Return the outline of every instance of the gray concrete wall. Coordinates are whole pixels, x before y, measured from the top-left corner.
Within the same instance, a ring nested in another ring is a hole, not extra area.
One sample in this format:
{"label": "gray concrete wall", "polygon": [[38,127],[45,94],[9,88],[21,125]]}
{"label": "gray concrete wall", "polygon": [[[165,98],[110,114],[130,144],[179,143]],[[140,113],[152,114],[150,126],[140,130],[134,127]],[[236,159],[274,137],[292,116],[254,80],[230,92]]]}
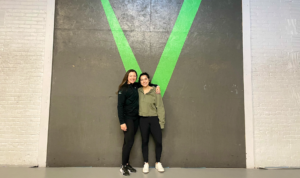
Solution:
{"label": "gray concrete wall", "polygon": [[[203,0],[191,28],[163,99],[166,111],[166,127],[163,133],[163,147],[162,162],[164,166],[179,167],[245,167],[245,148],[243,82],[242,29],[241,1],[231,1]],[[121,162],[121,150],[123,139],[123,134],[119,127],[117,115],[117,96],[115,92],[124,75],[125,71],[100,0],[56,0],[56,6],[53,68],[47,162],[47,166],[119,166]],[[153,76],[156,67],[175,22],[183,1],[111,1],[110,2],[136,58],[142,70]],[[138,131],[131,157],[131,164],[135,166],[142,166],[141,141],[140,134]],[[150,163],[154,163],[154,145],[151,140],[150,151]]]}

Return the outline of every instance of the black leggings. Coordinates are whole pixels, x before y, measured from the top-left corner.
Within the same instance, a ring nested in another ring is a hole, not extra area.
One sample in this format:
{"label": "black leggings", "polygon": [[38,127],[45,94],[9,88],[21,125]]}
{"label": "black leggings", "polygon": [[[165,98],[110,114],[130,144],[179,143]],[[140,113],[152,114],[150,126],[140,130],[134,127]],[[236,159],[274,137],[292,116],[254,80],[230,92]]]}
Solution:
{"label": "black leggings", "polygon": [[140,122],[140,127],[142,138],[142,150],[144,161],[144,162],[148,162],[148,147],[149,137],[150,133],[151,133],[154,139],[156,146],[155,153],[156,151],[156,162],[160,162],[161,155],[162,151],[162,132],[159,124],[159,120],[157,116],[155,117],[141,117]]}
{"label": "black leggings", "polygon": [[132,119],[126,119],[125,124],[126,122],[127,130],[128,131],[123,131],[124,135],[124,142],[122,150],[122,165],[127,165],[125,164],[129,163],[129,159],[132,146],[133,146],[134,140],[135,135],[138,129],[139,123],[139,118],[134,120]]}

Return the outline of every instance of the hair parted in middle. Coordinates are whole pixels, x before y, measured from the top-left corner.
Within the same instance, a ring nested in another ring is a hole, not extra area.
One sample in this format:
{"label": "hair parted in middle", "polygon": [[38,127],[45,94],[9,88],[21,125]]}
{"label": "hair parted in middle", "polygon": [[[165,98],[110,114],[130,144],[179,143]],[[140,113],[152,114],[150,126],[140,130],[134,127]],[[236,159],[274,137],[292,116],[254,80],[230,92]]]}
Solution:
{"label": "hair parted in middle", "polygon": [[149,87],[151,85],[151,81],[150,76],[147,72],[142,72],[144,73],[140,74],[138,83],[139,82],[141,84],[140,82],[141,76],[146,75],[149,80]]}

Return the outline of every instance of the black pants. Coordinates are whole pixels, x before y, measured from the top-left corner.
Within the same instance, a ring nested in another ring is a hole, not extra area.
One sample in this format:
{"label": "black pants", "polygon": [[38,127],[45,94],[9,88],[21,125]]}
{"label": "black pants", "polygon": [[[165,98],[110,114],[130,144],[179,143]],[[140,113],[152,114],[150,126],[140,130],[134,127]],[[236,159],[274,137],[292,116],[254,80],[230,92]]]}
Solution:
{"label": "black pants", "polygon": [[128,131],[123,131],[124,133],[124,141],[122,151],[122,165],[127,165],[125,164],[129,163],[129,159],[132,146],[133,146],[134,140],[135,135],[138,129],[139,123],[139,118],[138,118],[134,120],[132,119],[126,119],[125,124],[126,122],[127,130]]}
{"label": "black pants", "polygon": [[148,162],[148,147],[149,137],[150,133],[151,133],[154,139],[156,146],[155,153],[156,151],[156,162],[160,162],[161,155],[162,151],[162,132],[159,124],[159,120],[157,116],[155,117],[141,117],[140,122],[140,127],[142,138],[142,150],[144,161],[144,162]]}

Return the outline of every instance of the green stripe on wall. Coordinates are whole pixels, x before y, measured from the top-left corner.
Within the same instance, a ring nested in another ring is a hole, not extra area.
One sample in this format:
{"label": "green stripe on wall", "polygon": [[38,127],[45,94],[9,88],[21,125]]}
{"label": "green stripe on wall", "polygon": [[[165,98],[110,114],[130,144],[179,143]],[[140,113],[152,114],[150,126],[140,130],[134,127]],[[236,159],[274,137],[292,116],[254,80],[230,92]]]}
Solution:
{"label": "green stripe on wall", "polygon": [[[161,95],[163,96],[166,90],[179,57],[187,36],[195,17],[201,3],[201,0],[185,0],[180,11],[174,26],[161,57],[153,77],[153,83],[160,85],[161,91]],[[141,70],[130,47],[117,19],[111,6],[108,0],[101,0],[107,18],[119,52],[126,71],[130,69],[135,69],[139,75]]]}
{"label": "green stripe on wall", "polygon": [[142,73],[137,61],[125,36],[122,29],[109,2],[109,0],[101,0],[107,19],[112,32],[114,38],[120,55],[124,66],[126,71],[130,69],[134,69],[137,71],[138,75]]}
{"label": "green stripe on wall", "polygon": [[183,4],[174,26],[166,45],[159,62],[153,77],[153,83],[156,83],[160,85],[162,97],[166,90],[179,57],[187,36],[195,17],[201,2],[201,0],[185,0]]}

